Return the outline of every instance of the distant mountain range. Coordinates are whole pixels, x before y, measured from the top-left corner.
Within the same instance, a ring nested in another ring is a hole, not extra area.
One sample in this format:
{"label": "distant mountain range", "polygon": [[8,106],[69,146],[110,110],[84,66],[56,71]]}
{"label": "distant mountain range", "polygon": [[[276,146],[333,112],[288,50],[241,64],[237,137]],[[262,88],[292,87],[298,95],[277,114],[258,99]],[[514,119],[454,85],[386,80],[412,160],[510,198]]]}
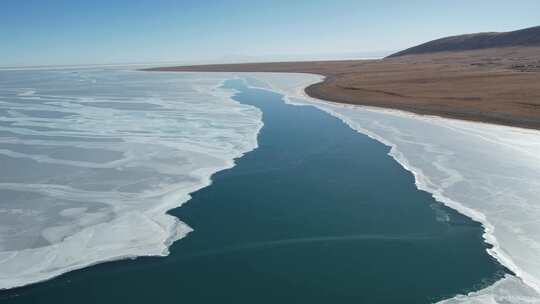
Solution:
{"label": "distant mountain range", "polygon": [[388,56],[393,57],[416,54],[422,54],[447,51],[462,51],[479,49],[503,47],[524,46],[540,46],[540,26],[528,28],[509,32],[490,32],[470,34],[446,37],[435,40],[416,46],[407,49]]}

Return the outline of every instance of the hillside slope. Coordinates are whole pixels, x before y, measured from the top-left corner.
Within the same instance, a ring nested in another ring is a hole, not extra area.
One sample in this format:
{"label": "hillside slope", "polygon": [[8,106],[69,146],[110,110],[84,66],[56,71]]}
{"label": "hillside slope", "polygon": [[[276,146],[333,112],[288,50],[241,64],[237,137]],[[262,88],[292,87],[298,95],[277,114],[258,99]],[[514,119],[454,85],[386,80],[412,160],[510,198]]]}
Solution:
{"label": "hillside slope", "polygon": [[447,51],[460,51],[504,47],[529,46],[540,46],[540,26],[528,28],[509,32],[493,32],[469,34],[447,37],[435,40],[416,46],[407,49],[388,56],[388,58],[406,55],[431,53]]}

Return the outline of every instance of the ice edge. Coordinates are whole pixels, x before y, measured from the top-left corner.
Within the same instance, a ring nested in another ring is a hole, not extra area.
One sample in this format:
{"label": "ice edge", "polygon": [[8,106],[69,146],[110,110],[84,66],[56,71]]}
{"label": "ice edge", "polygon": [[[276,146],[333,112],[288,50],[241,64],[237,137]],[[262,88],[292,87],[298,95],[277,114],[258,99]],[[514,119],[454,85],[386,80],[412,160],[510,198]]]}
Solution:
{"label": "ice edge", "polygon": [[[317,74],[303,73],[290,73],[288,74],[306,75],[314,78],[314,80],[308,83],[302,83],[303,87],[298,87],[296,92],[292,94],[275,86],[272,82],[266,79],[258,79],[269,85],[271,90],[283,95],[284,101],[289,104],[299,106],[311,105],[341,120],[352,129],[382,143],[390,148],[389,155],[406,170],[412,173],[414,177],[416,187],[420,190],[430,193],[434,199],[470,218],[478,222],[482,225],[484,231],[482,235],[484,242],[492,246],[486,251],[501,264],[513,272],[518,279],[538,293],[540,293],[540,287],[537,283],[536,279],[517,266],[511,258],[503,251],[494,234],[494,226],[487,220],[485,215],[479,211],[468,207],[445,196],[441,193],[442,189],[438,188],[431,188],[426,181],[427,179],[422,173],[422,171],[410,165],[407,160],[394,144],[352,122],[346,117],[327,108],[319,106],[322,104],[330,104],[334,106],[338,104],[323,100],[314,98],[308,95],[304,90],[309,86],[323,81],[325,77]],[[426,115],[422,116],[414,113],[398,110],[365,106],[342,104],[347,107],[368,109],[375,112],[386,113],[390,112],[411,117],[440,117],[431,115]],[[293,102],[290,98],[299,98],[307,101],[306,104]],[[464,295],[456,295],[459,297],[473,295],[481,291],[474,291]],[[489,287],[496,285],[510,276],[507,275]],[[266,90],[270,90],[268,88],[253,86],[250,87]],[[514,127],[507,127],[522,130],[530,130]],[[280,74],[278,73],[261,73],[259,74]],[[238,75],[249,75],[246,73],[238,73]],[[481,122],[475,122],[481,124],[488,124]],[[454,120],[449,117],[444,119]]]}
{"label": "ice edge", "polygon": [[[67,273],[100,264],[110,262],[131,259],[135,259],[139,257],[163,257],[169,255],[169,248],[172,244],[188,235],[188,234],[194,230],[178,218],[166,213],[169,211],[180,207],[191,199],[191,194],[212,184],[212,176],[221,171],[233,168],[236,164],[236,160],[241,158],[246,154],[258,148],[258,136],[264,125],[262,117],[259,117],[258,125],[247,148],[243,151],[239,151],[235,157],[227,160],[223,166],[198,170],[196,175],[202,177],[200,185],[191,187],[187,192],[177,196],[183,196],[185,199],[171,200],[170,204],[159,206],[157,209],[164,212],[152,213],[155,215],[162,215],[162,222],[158,222],[160,218],[150,218],[163,228],[168,228],[169,235],[162,242],[163,247],[160,252],[149,252],[145,254],[139,252],[123,254],[94,259],[55,271],[40,275],[39,277],[20,279],[10,283],[5,282],[0,286],[0,290],[6,290],[13,289],[44,282],[54,279]],[[228,100],[238,104],[240,103],[233,99],[236,92],[235,90],[222,88],[227,80],[236,77],[232,75],[230,77],[226,77],[215,86],[206,92],[218,98],[213,92],[217,90],[228,92],[227,97]],[[173,221],[173,225],[169,227],[170,222],[167,221]]]}

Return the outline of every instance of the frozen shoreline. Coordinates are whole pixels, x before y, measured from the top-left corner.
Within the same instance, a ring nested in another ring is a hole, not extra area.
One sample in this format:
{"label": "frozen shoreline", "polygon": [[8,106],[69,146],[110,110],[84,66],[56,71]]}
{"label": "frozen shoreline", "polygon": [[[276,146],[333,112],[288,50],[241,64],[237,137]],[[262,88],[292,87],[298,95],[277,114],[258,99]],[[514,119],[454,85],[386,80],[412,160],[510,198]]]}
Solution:
{"label": "frozen shoreline", "polygon": [[[413,173],[417,187],[432,194],[435,199],[471,218],[483,224],[485,241],[493,246],[487,251],[502,264],[514,272],[518,278],[509,275],[495,284],[483,290],[451,299],[447,303],[473,302],[480,303],[491,303],[501,301],[508,303],[540,303],[540,266],[531,272],[531,266],[539,265],[540,261],[529,260],[540,255],[539,239],[540,225],[533,222],[532,227],[513,226],[512,220],[518,225],[523,221],[534,221],[534,215],[540,215],[540,204],[537,200],[540,190],[540,156],[534,151],[540,151],[540,132],[530,130],[428,116],[421,116],[400,111],[332,103],[312,98],[305,94],[304,88],[322,80],[322,76],[310,74],[238,73],[244,77],[252,77],[267,85],[255,84],[251,86],[275,91],[284,95],[287,102],[296,105],[312,105],[342,120],[353,129],[377,140],[391,148],[390,155],[407,170]],[[523,182],[531,184],[515,189],[516,193],[498,193],[499,199],[491,197],[492,192],[509,185],[504,183],[515,179],[516,186]],[[524,204],[519,208],[528,208],[524,214],[511,214],[518,203]],[[438,140],[439,135],[455,142],[450,144]],[[503,172],[492,172],[492,167],[503,166]],[[454,168],[455,163],[465,163],[464,167]],[[495,215],[500,211],[507,211],[509,215]],[[466,145],[461,150],[463,143],[474,147],[468,150]],[[513,238],[520,239],[517,243],[510,243]],[[466,180],[473,176],[479,180]],[[482,161],[482,153],[487,154]]]}

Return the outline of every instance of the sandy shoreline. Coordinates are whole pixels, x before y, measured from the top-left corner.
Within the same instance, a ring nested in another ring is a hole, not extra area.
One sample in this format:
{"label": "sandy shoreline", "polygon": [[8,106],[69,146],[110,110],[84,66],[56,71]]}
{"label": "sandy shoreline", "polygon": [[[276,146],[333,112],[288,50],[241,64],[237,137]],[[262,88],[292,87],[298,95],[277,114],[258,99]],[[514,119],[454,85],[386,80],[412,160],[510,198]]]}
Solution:
{"label": "sandy shoreline", "polygon": [[355,60],[333,61],[289,62],[229,64],[165,67],[147,69],[151,71],[235,72],[284,72],[317,74],[325,77],[325,81],[308,86],[305,91],[310,97],[341,103],[389,108],[421,114],[534,129],[540,129],[540,47],[521,47],[423,55],[415,55],[379,60]]}

